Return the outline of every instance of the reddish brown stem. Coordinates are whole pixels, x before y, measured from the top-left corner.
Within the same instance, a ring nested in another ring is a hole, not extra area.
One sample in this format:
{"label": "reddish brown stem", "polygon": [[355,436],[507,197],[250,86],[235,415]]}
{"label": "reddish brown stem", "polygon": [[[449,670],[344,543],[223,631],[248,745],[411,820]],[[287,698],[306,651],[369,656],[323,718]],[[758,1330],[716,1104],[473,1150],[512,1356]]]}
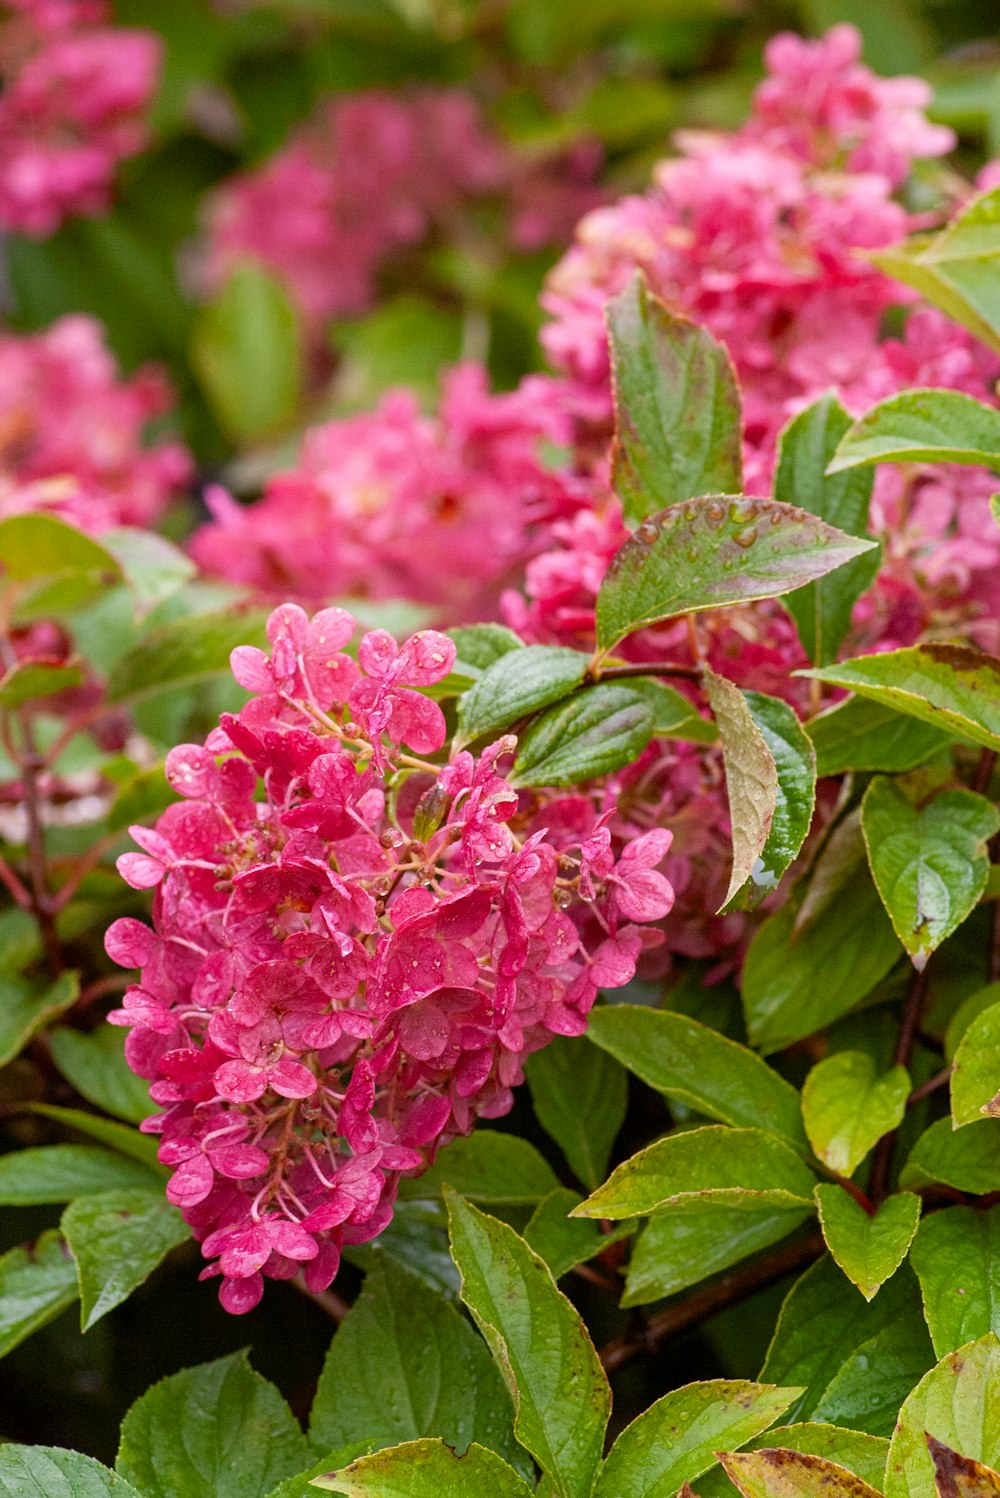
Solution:
{"label": "reddish brown stem", "polygon": [[907,1108],[912,1106],[949,1083],[952,1075],[952,1067],[948,1066],[933,1076],[910,1093],[906,1101]]}
{"label": "reddish brown stem", "polygon": [[599,1355],[606,1372],[610,1373],[640,1357],[654,1354],[663,1343],[691,1331],[711,1316],[732,1305],[806,1267],[821,1256],[825,1248],[823,1236],[816,1234],[787,1245],[765,1259],[759,1260],[729,1274],[679,1303],[664,1310],[637,1329],[606,1344]]}
{"label": "reddish brown stem", "polygon": [[5,886],[18,907],[26,911],[32,911],[32,895],[17,874],[4,859],[0,856],[0,881]]}
{"label": "reddish brown stem", "polygon": [[[909,1067],[927,1000],[928,970],[926,966],[921,970],[915,972],[910,983],[899,1034],[893,1058],[893,1065]],[[868,1197],[878,1206],[887,1195],[897,1133],[894,1129],[881,1139],[875,1149],[868,1184]]]}
{"label": "reddish brown stem", "polygon": [[21,767],[25,809],[28,831],[27,844],[30,887],[30,908],[35,917],[50,966],[55,974],[60,974],[64,966],[48,885],[47,866],[41,798],[38,786],[37,773],[44,763],[35,750],[30,722],[26,714],[22,714],[25,744]]}
{"label": "reddish brown stem", "polygon": [[598,680],[605,680],[625,679],[650,676],[663,676],[698,681],[702,678],[703,673],[700,667],[670,662],[652,662],[650,663],[626,663],[607,666],[599,666],[595,674]]}
{"label": "reddish brown stem", "polygon": [[291,1282],[294,1286],[314,1302],[334,1321],[339,1325],[351,1308],[349,1304],[332,1290],[318,1291],[310,1291],[305,1284],[304,1274],[300,1273]]}

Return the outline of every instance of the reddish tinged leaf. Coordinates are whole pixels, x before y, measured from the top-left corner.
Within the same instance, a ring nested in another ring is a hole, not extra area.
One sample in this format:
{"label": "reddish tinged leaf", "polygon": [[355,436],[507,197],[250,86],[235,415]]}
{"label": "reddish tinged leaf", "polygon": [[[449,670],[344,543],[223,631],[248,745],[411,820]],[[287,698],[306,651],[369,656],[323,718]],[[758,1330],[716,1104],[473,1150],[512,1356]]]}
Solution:
{"label": "reddish tinged leaf", "polygon": [[935,1484],[939,1498],[1000,1498],[1000,1474],[974,1459],[960,1455],[926,1431],[925,1438],[934,1466]]}
{"label": "reddish tinged leaf", "polygon": [[763,1448],[751,1453],[733,1454],[720,1453],[720,1459],[727,1474],[745,1498],[881,1498],[877,1491],[848,1469],[826,1459],[785,1448]]}

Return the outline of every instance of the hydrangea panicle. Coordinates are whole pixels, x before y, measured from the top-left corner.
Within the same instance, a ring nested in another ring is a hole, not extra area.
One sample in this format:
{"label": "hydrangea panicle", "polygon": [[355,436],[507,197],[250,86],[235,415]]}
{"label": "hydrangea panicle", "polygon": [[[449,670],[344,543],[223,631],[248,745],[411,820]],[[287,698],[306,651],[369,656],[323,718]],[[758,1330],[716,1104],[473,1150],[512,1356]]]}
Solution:
{"label": "hydrangea panicle", "polygon": [[[559,806],[568,798],[516,792],[505,777],[516,743],[510,736],[442,763],[425,758],[444,747],[445,721],[439,705],[421,692],[447,676],[456,658],[452,640],[428,629],[399,644],[382,629],[362,635],[355,660],[346,651],[355,621],[339,608],[312,616],[290,603],[274,611],[267,626],[271,651],[234,651],[233,673],[255,695],[238,715],[225,715],[206,743],[172,749],[165,774],[179,797],[152,828],[131,829],[141,852],[122,855],[118,868],[133,887],[154,889],[153,928],[122,918],[109,929],[106,948],[115,961],[142,971],[111,1020],[130,1027],[125,1053],[162,1111],[142,1127],[161,1133],[160,1159],[174,1170],[167,1191],[199,1237],[226,1309],[240,1314],[258,1303],[265,1279],[303,1275],[310,1290],[329,1286],[344,1246],[374,1238],[390,1221],[399,1178],[424,1169],[444,1142],[509,1109],[527,1057],[557,1034],[582,1034],[598,988],[628,983],[640,952],[660,939],[647,925],[670,912],[674,890],[658,866],[670,850],[671,832],[653,827],[615,857],[606,824],[591,811],[574,836]],[[554,842],[540,821],[542,802],[561,833]]]}

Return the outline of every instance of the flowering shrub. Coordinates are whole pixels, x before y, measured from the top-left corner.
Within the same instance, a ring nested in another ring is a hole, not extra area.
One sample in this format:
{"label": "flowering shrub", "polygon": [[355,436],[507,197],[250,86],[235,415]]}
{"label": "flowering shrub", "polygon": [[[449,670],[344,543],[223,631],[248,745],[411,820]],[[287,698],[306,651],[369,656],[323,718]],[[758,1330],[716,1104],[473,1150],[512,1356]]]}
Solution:
{"label": "flowering shrub", "polygon": [[[744,124],[740,74],[713,71],[730,48],[757,55],[756,15],[660,23],[585,7],[367,6],[118,7],[115,18],[91,0],[18,1],[1,22],[0,205],[9,194],[11,322],[0,335],[0,1181],[0,1489],[16,1497],[299,1498],[316,1489],[375,1497],[953,1498],[1000,1492],[1000,1344],[994,1292],[1000,1163],[1000,637],[999,188],[975,123],[992,119],[974,48],[933,68],[941,87],[872,70],[853,27],[771,38]],[[232,1353],[233,1318],[283,1392]],[[953,42],[957,21],[899,31]],[[61,1315],[78,1303],[83,1344]]]}

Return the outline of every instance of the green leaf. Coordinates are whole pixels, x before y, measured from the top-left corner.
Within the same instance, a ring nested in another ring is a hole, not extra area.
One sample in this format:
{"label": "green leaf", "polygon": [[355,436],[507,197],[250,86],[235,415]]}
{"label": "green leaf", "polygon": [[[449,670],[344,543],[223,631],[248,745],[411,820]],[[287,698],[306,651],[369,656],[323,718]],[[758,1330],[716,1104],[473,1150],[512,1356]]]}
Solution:
{"label": "green leaf", "polygon": [[278,1482],[305,1469],[309,1461],[308,1445],[279,1391],[249,1366],[245,1351],[179,1372],[158,1382],[133,1404],[123,1420],[116,1469],[147,1498],[250,1498],[264,1498]]}
{"label": "green leaf", "polygon": [[788,1236],[812,1213],[810,1208],[782,1205],[762,1206],[759,1194],[739,1191],[723,1192],[707,1205],[693,1199],[691,1204],[655,1213],[640,1234],[631,1256],[622,1307],[629,1307],[648,1303],[700,1283],[709,1276]]}
{"label": "green leaf", "polygon": [[78,1197],[113,1190],[142,1188],[158,1191],[162,1184],[159,1177],[139,1163],[93,1146],[67,1144],[28,1148],[0,1157],[0,1205],[15,1206],[68,1202]]}
{"label": "green leaf", "polygon": [[977,989],[968,995],[955,1010],[949,1021],[944,1039],[945,1060],[952,1061],[965,1034],[972,1022],[985,1010],[1000,1002],[1000,982],[994,982]]}
{"label": "green leaf", "polygon": [[439,1152],[433,1166],[419,1178],[400,1181],[400,1200],[426,1200],[441,1196],[444,1187],[448,1186],[472,1200],[492,1205],[533,1205],[560,1184],[551,1168],[534,1147],[518,1136],[491,1130],[482,1130],[467,1137],[456,1139]]}
{"label": "green leaf", "polygon": [[842,1051],[827,1057],[811,1069],[802,1090],[802,1111],[807,1135],[817,1157],[838,1174],[850,1177],[874,1145],[902,1121],[911,1085],[906,1069],[898,1065],[880,1077],[871,1055],[858,1051]]}
{"label": "green leaf", "polygon": [[977,1121],[984,1115],[995,1117],[1000,1116],[1000,1003],[995,1003],[978,1015],[968,1027],[955,1053],[951,1081],[951,1112],[956,1127]]}
{"label": "green leaf", "polygon": [[1000,1341],[991,1333],[946,1356],[927,1374],[904,1402],[891,1442],[886,1474],[886,1498],[937,1498],[933,1463],[926,1446],[925,1431],[964,1455],[995,1469],[1000,1459]]}
{"label": "green leaf", "polygon": [[0,1066],[5,1065],[17,1055],[34,1035],[75,1003],[79,994],[79,978],[76,972],[65,972],[47,988],[40,992],[26,979],[7,973],[0,974]]}
{"label": "green leaf", "polygon": [[44,1104],[26,1104],[27,1111],[44,1116],[91,1137],[124,1155],[140,1162],[156,1172],[165,1180],[169,1173],[166,1168],[159,1165],[157,1157],[158,1141],[132,1127],[79,1110]]}
{"label": "green leaf", "polygon": [[474,1441],[517,1464],[518,1452],[512,1429],[513,1412],[507,1392],[486,1346],[455,1307],[429,1290],[425,1280],[383,1258],[376,1261],[359,1296],[335,1336],[325,1361],[311,1414],[310,1441],[318,1450],[334,1450],[377,1437],[377,1449],[426,1436],[442,1437],[461,1456]]}
{"label": "green leaf", "polygon": [[609,332],[615,412],[615,439],[612,457],[612,485],[622,502],[626,523],[636,524],[652,512],[709,492],[738,493],[742,490],[742,430],[740,396],[735,372],[727,350],[702,328],[674,314],[651,292],[640,270],[622,291],[606,303],[605,315]]}
{"label": "green leaf", "polygon": [[733,871],[723,909],[753,909],[772,891],[801,848],[810,826],[815,802],[815,757],[813,748],[792,708],[778,699],[756,692],[743,692],[721,677],[706,669],[705,687],[721,733],[734,851]]}
{"label": "green leaf", "polygon": [[645,700],[653,715],[653,732],[655,737],[674,737],[693,742],[712,743],[718,739],[718,731],[711,719],[702,716],[688,699],[676,689],[653,677],[635,677],[629,680],[629,690],[638,694]]}
{"label": "green leaf", "polygon": [[192,337],[191,360],[214,413],[229,435],[238,442],[263,440],[290,426],[295,417],[300,394],[302,353],[297,318],[291,300],[279,281],[254,262],[246,261],[235,266],[221,294],[200,312]]}
{"label": "green leaf", "polygon": [[887,274],[919,290],[926,299],[969,330],[995,352],[1000,352],[1000,305],[997,258],[1000,253],[1000,190],[995,188],[968,201],[945,229],[934,235],[920,235],[903,244],[869,254],[869,258]]}
{"label": "green leaf", "polygon": [[814,1411],[814,1419],[850,1426],[877,1436],[888,1437],[893,1430],[900,1406],[907,1395],[933,1362],[933,1348],[918,1312],[910,1319],[900,1319],[886,1326],[853,1351],[827,1386]]}
{"label": "green leaf", "polygon": [[742,997],[750,1042],[764,1051],[777,1051],[821,1029],[851,1010],[885,977],[902,952],[872,881],[864,870],[851,884],[850,899],[831,899],[804,930],[795,931],[796,909],[789,903],[766,920],[752,941],[744,967]]}
{"label": "green leaf", "polygon": [[815,1413],[826,1391],[857,1350],[888,1327],[898,1324],[910,1327],[919,1322],[919,1294],[913,1274],[904,1266],[869,1304],[827,1255],[802,1274],[786,1295],[760,1377],[772,1383],[804,1385],[808,1391],[793,1407],[788,1418],[799,1420],[818,1418]]}
{"label": "green leaf", "polygon": [[369,1270],[378,1259],[384,1256],[420,1277],[434,1292],[454,1301],[458,1301],[458,1275],[448,1248],[446,1211],[441,1200],[397,1201],[392,1219],[387,1228],[368,1244],[344,1246],[344,1257],[362,1269]]}
{"label": "green leaf", "polygon": [[53,1057],[62,1074],[88,1101],[110,1113],[131,1123],[139,1123],[157,1109],[149,1098],[149,1083],[132,1072],[125,1061],[123,1031],[115,1026],[103,1025],[90,1034],[66,1028],[55,1029],[48,1037]]}
{"label": "green leaf", "polygon": [[313,1481],[313,1487],[343,1494],[347,1498],[439,1498],[446,1494],[448,1498],[530,1498],[532,1489],[510,1466],[488,1449],[474,1444],[465,1455],[458,1456],[440,1440],[418,1440],[362,1458],[341,1470]]}
{"label": "green leaf", "polygon": [[177,1209],[169,1204],[158,1190],[134,1189],[106,1191],[77,1199],[63,1212],[61,1228],[78,1265],[81,1300],[81,1327],[86,1331],[140,1286],[173,1248],[190,1238],[190,1230]]}
{"label": "green leaf", "polygon": [[471,687],[459,700],[458,723],[461,744],[506,729],[520,719],[566,697],[582,683],[589,664],[589,658],[582,652],[551,646],[531,646],[505,653],[484,670]]}
{"label": "green leaf", "polygon": [[650,1087],[704,1115],[730,1125],[758,1127],[800,1149],[805,1143],[799,1096],[794,1087],[755,1053],[685,1014],[617,1004],[598,1007],[590,1015],[588,1039],[611,1054]]}
{"label": "green leaf", "polygon": [[801,1391],[746,1382],[718,1380],[691,1384],[666,1394],[636,1419],[619,1435],[600,1472],[594,1490],[594,1498],[673,1498],[679,1487],[694,1480],[713,1465],[718,1448],[737,1448],[771,1426]]}
{"label": "green leaf", "polygon": [[891,780],[878,776],[870,784],[862,802],[862,827],[874,879],[895,930],[918,970],[924,967],[932,951],[964,921],[983,893],[990,868],[986,841],[1000,828],[1000,815],[986,798],[966,789],[943,791],[919,811]]}
{"label": "green leaf", "polygon": [[872,1217],[837,1183],[818,1184],[815,1192],[823,1234],[834,1260],[868,1300],[872,1300],[886,1280],[895,1273],[906,1256],[920,1220],[921,1199],[911,1191],[888,1197]]}
{"label": "green leaf", "polygon": [[516,1437],[537,1461],[559,1498],[575,1498],[589,1490],[600,1461],[610,1406],[610,1391],[597,1355],[578,1313],[560,1292],[543,1262],[512,1229],[450,1194],[448,1198],[452,1251],[462,1278],[462,1297],[486,1339],[514,1401]]}
{"label": "green leaf", "polygon": [[60,1235],[54,1231],[48,1231],[41,1236],[33,1247],[14,1247],[0,1257],[0,1356],[4,1356],[34,1332],[52,1321],[77,1299],[79,1292],[76,1265],[66,1250]]}
{"label": "green leaf", "polygon": [[550,1137],[556,1141],[579,1180],[591,1190],[604,1178],[613,1143],[624,1121],[628,1098],[627,1074],[607,1051],[596,1048],[587,1037],[558,1037],[528,1059],[525,1070],[537,1118]]}
{"label": "green leaf", "polygon": [[91,573],[104,580],[118,580],[122,576],[118,561],[107,548],[75,527],[53,516],[41,513],[23,513],[0,520],[0,565],[9,578],[17,582],[56,577],[71,573]]}
{"label": "green leaf", "polygon": [[1000,660],[964,646],[928,644],[855,659],[825,668],[800,673],[843,688],[924,721],[944,731],[988,748],[1000,749]]}
{"label": "green leaf", "polygon": [[738,1129],[720,1125],[710,1125],[668,1135],[622,1163],[573,1215],[617,1220],[675,1207],[740,1207],[746,1210],[775,1207],[795,1211],[811,1207],[815,1176],[792,1149],[777,1138],[758,1129]]}
{"label": "green leaf", "polygon": [[53,660],[27,659],[19,662],[10,667],[0,679],[0,707],[9,711],[80,683],[83,678],[82,668],[76,664],[67,665]]}
{"label": "green leaf", "polygon": [[946,1354],[991,1331],[1000,1333],[1000,1206],[980,1212],[961,1205],[929,1214],[922,1220],[911,1249],[910,1259],[920,1282],[925,1316],[937,1357]]}
{"label": "green leaf", "polygon": [[876,543],[846,536],[803,510],[771,500],[722,494],[687,500],[643,520],[635,534],[624,543],[609,565],[597,599],[597,642],[604,652],[634,630],[687,613],[779,596],[812,582],[871,549]]}
{"label": "green leaf", "polygon": [[914,1144],[900,1177],[900,1186],[917,1188],[930,1182],[940,1182],[957,1190],[984,1195],[1000,1189],[1000,1119],[983,1119],[956,1131],[950,1118],[944,1118],[931,1125]]}
{"label": "green leaf", "polygon": [[940,389],[909,390],[880,402],[854,423],[839,444],[827,471],[831,476],[861,465],[885,462],[944,462],[1000,467],[1000,412],[959,391]]}
{"label": "green leaf", "polygon": [[517,787],[552,786],[575,786],[629,765],[641,754],[654,734],[654,714],[645,694],[630,687],[608,683],[590,686],[557,703],[535,719],[521,738],[510,782]]}
{"label": "green leaf", "polygon": [[267,615],[264,611],[227,612],[182,617],[148,633],[114,665],[108,680],[108,700],[113,703],[134,703],[178,687],[192,685],[215,676],[229,674],[229,658],[233,649],[242,644],[267,645],[264,629]]}
{"label": "green leaf", "polygon": [[107,814],[108,828],[112,833],[122,831],[134,824],[155,820],[165,808],[176,800],[176,794],[165,778],[163,761],[143,770],[122,784],[110,806]]}
{"label": "green leaf", "polygon": [[538,1204],[524,1230],[524,1239],[537,1255],[543,1259],[556,1280],[577,1265],[595,1257],[610,1245],[630,1235],[634,1229],[631,1223],[603,1234],[593,1221],[571,1218],[569,1214],[583,1199],[577,1192],[561,1187],[554,1190]]}
{"label": "green leaf", "polygon": [[[777,1447],[820,1457],[844,1467],[878,1490],[882,1487],[889,1441],[845,1428],[825,1424],[801,1423],[775,1428],[745,1445],[749,1451]],[[720,1466],[716,1466],[699,1480],[700,1498],[732,1498],[737,1491]]]}
{"label": "green leaf", "polygon": [[142,619],[161,603],[179,591],[197,572],[196,566],[184,552],[163,537],[152,531],[133,528],[121,528],[102,534],[101,541],[119,564],[121,574],[131,593],[136,617]]}
{"label": "green leaf", "polygon": [[[796,505],[848,534],[865,538],[874,475],[863,470],[842,475],[827,476],[826,471],[839,441],[851,425],[851,418],[831,391],[794,417],[779,436],[774,499]],[[833,661],[849,628],[854,602],[871,585],[878,570],[879,556],[877,550],[855,559],[834,573],[792,594],[784,603],[796,625],[805,652],[814,664],[822,665]]]}
{"label": "green leaf", "polygon": [[516,649],[524,649],[524,643],[515,632],[498,623],[484,623],[453,628],[447,632],[456,646],[457,654],[452,674],[457,677],[467,678],[470,682],[476,679],[498,659]]}
{"label": "green leaf", "polygon": [[857,696],[849,698],[810,720],[805,728],[816,750],[818,777],[838,775],[846,771],[909,771],[940,755],[951,746],[952,735],[873,700]]}
{"label": "green leaf", "polygon": [[132,1486],[93,1458],[74,1451],[53,1447],[6,1444],[0,1447],[0,1498],[108,1498],[143,1498]]}
{"label": "green leaf", "polygon": [[881,1498],[879,1492],[852,1473],[849,1469],[824,1458],[780,1448],[764,1448],[752,1453],[722,1455],[722,1463],[727,1473],[745,1498]]}

